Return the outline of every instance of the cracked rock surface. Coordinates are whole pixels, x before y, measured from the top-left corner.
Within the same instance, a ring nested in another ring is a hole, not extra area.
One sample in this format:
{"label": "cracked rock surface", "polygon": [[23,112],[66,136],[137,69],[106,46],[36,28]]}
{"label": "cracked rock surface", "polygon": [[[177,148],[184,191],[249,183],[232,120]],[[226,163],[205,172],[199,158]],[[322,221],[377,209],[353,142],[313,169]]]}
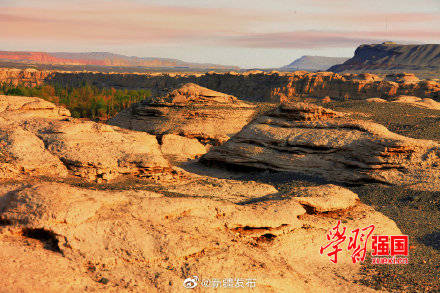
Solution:
{"label": "cracked rock surface", "polygon": [[[15,261],[39,263],[40,268],[25,266],[24,270],[32,272],[33,278],[28,284],[18,275],[9,274],[10,280],[0,280],[3,289],[38,287],[47,283],[51,290],[65,280],[67,273],[74,282],[69,282],[70,288],[87,291],[102,289],[101,279],[107,280],[105,289],[138,292],[183,292],[182,280],[188,276],[196,275],[215,278],[256,278],[258,285],[257,292],[286,292],[290,290],[311,291],[321,288],[342,283],[347,291],[370,291],[371,289],[352,283],[359,266],[351,263],[348,255],[336,269],[332,268],[327,257],[319,254],[319,247],[325,243],[326,228],[335,224],[335,219],[325,214],[315,213],[309,214],[294,197],[286,198],[263,197],[257,201],[245,204],[238,204],[218,198],[205,198],[184,196],[170,197],[160,193],[148,191],[100,191],[74,187],[60,183],[41,182],[35,184],[4,187],[0,195],[0,220],[3,224],[0,235],[0,259],[2,264],[18,250],[25,250]],[[380,228],[374,233],[393,234],[400,233],[394,223],[368,206],[358,202],[350,206],[341,218],[347,218],[346,226],[354,228],[375,224]],[[319,192],[315,190],[311,193],[333,193],[336,199],[335,187],[321,186]],[[47,275],[46,267],[54,262],[58,264],[49,271],[63,270],[62,274]],[[48,254],[48,263],[41,257]],[[97,286],[89,285],[93,279]],[[1,270],[8,270],[0,264]],[[338,277],[336,271],[344,277]]]}

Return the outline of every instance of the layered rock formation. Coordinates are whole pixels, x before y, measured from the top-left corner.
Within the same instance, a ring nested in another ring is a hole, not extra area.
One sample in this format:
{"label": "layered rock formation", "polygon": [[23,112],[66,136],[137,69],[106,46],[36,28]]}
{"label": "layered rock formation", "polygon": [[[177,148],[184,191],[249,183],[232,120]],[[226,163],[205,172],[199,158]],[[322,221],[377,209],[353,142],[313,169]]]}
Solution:
{"label": "layered rock formation", "polygon": [[417,96],[423,98],[439,99],[440,91],[440,82],[432,80],[420,80],[412,74],[391,74],[384,78],[371,74],[339,74],[327,72],[311,73],[301,71],[289,73],[272,72],[236,73],[232,72],[221,74],[214,73],[200,74],[120,74],[112,73],[108,74],[93,72],[51,72],[29,73],[22,71],[6,69],[0,71],[0,81],[12,82],[16,83],[20,81],[36,84],[46,83],[70,86],[81,86],[85,82],[104,87],[127,88],[137,89],[142,88],[151,90],[154,96],[161,96],[165,94],[171,89],[177,88],[180,84],[189,83],[195,83],[213,90],[233,95],[243,100],[258,101],[277,101],[282,97],[292,98],[297,97],[329,97],[336,100],[347,98],[354,99],[364,99],[374,97],[393,97],[401,95]]}
{"label": "layered rock formation", "polygon": [[43,71],[32,69],[26,69],[4,68],[0,68],[0,83],[13,84],[17,85],[18,84],[23,84],[29,86],[35,86],[43,84],[46,78],[47,78],[53,73],[49,71]]}
{"label": "layered rock formation", "polygon": [[293,171],[310,175],[321,176],[329,180],[350,183],[373,182],[381,182],[400,185],[409,184],[430,183],[433,189],[438,189],[438,182],[440,178],[440,145],[432,141],[413,139],[398,135],[389,131],[383,126],[372,122],[349,119],[340,113],[317,106],[301,103],[293,104],[287,103],[282,105],[277,109],[255,120],[230,140],[221,146],[214,148],[203,157],[204,160],[251,167],[281,171]]}
{"label": "layered rock formation", "polygon": [[65,109],[43,100],[35,98],[8,96],[0,96],[0,143],[2,158],[2,163],[5,167],[2,171],[2,177],[9,177],[13,174],[30,174],[50,176],[56,175],[63,177],[67,175],[67,168],[75,175],[93,180],[112,179],[122,174],[131,174],[143,176],[147,176],[152,173],[159,173],[163,170],[169,168],[169,164],[163,157],[155,137],[146,133],[139,133],[89,121],[70,118],[70,113]]}
{"label": "layered rock formation", "polygon": [[227,141],[230,137],[236,133],[251,120],[256,111],[256,106],[242,101],[232,96],[201,87],[195,84],[190,83],[184,85],[162,97],[155,97],[137,104],[126,110],[120,113],[108,121],[109,124],[125,128],[140,131],[144,131],[156,135],[161,136],[169,134],[174,134],[189,138],[197,139],[205,144],[212,144],[217,145]]}
{"label": "layered rock formation", "polygon": [[273,90],[272,96],[279,96],[289,98],[297,96],[328,97],[338,100],[345,99],[364,99],[374,97],[393,97],[401,95],[408,95],[438,99],[440,94],[440,82],[420,80],[412,74],[405,74],[389,75],[384,79],[376,75],[370,74],[339,74],[323,72],[324,73],[296,73],[288,77],[288,82],[283,86]]}

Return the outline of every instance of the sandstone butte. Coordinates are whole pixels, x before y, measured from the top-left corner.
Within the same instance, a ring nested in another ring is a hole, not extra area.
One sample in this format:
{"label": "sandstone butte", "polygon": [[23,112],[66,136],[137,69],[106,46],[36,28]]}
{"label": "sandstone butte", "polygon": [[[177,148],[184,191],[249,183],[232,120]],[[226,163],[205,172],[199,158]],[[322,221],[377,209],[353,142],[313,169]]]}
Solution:
{"label": "sandstone butte", "polygon": [[140,88],[150,89],[154,96],[160,96],[183,83],[194,83],[218,91],[230,94],[242,99],[254,101],[277,101],[281,98],[308,97],[330,98],[335,100],[348,99],[387,98],[396,97],[401,95],[414,96],[425,98],[440,99],[440,82],[436,80],[420,80],[413,74],[406,73],[390,74],[383,78],[376,75],[366,73],[358,74],[340,74],[329,72],[320,72],[314,73],[299,71],[290,73],[253,71],[241,73],[232,72],[226,73],[187,74],[181,73],[157,74],[138,74],[83,72],[39,71],[33,69],[0,69],[0,82],[22,83],[32,85],[48,83],[54,83],[70,85],[81,85],[85,81],[98,85],[109,87]]}
{"label": "sandstone butte", "polygon": [[[347,188],[329,184],[312,187],[300,187],[281,193],[271,185],[257,182],[215,178],[191,173],[170,164],[163,156],[155,136],[149,134],[72,118],[66,110],[37,98],[2,96],[0,102],[0,161],[2,165],[0,195],[0,289],[8,292],[185,292],[182,280],[193,275],[202,278],[250,278],[256,280],[255,292],[312,292],[324,289],[329,292],[374,292],[360,283],[360,264],[352,264],[350,251],[341,252],[337,266],[330,262],[328,256],[319,254],[320,247],[326,244],[326,234],[339,218],[349,230],[374,224],[378,235],[396,235],[401,233],[393,221],[358,200],[358,196]],[[281,108],[272,119],[279,119],[279,134],[268,133],[272,139],[276,136],[283,137],[295,123],[327,123],[315,119],[339,119],[339,114],[328,110],[301,105]],[[375,148],[376,139],[372,136],[366,136],[362,127],[346,127],[342,144],[360,138]],[[400,163],[408,159],[409,148],[388,148],[390,155],[401,154]],[[299,146],[300,137],[294,147],[307,153],[323,152],[323,148]],[[112,189],[91,181],[121,182]],[[379,158],[368,152],[364,156],[371,156],[374,164],[395,164],[399,162],[377,162]],[[129,181],[133,178],[151,178],[143,185]],[[404,141],[381,129],[391,142]],[[278,156],[276,149],[273,158],[288,167],[285,158]],[[259,134],[254,136],[263,146],[269,141]],[[336,141],[326,140],[326,144],[338,145]],[[251,123],[246,129],[260,124]],[[321,130],[314,129],[319,137]]]}

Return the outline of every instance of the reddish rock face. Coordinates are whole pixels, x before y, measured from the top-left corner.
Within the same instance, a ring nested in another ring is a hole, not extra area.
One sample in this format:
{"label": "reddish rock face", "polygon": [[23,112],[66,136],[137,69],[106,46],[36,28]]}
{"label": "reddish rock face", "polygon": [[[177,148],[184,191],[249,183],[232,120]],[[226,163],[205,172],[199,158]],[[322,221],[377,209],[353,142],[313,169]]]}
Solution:
{"label": "reddish rock face", "polygon": [[10,60],[15,61],[25,61],[38,63],[43,64],[66,64],[73,65],[71,64],[93,65],[111,65],[107,64],[105,60],[98,60],[76,59],[72,59],[62,58],[54,56],[49,53],[41,52],[11,52],[5,51],[7,52],[0,52],[0,59]]}

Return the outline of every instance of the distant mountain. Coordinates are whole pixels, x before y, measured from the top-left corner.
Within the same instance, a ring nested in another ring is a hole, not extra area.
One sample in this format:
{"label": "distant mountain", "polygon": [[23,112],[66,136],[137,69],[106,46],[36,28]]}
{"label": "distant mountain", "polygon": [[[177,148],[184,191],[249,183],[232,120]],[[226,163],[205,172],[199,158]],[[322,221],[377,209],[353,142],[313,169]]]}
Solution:
{"label": "distant mountain", "polygon": [[235,66],[228,66],[205,63],[194,63],[186,62],[176,59],[161,58],[149,57],[145,58],[116,54],[105,52],[75,53],[58,52],[54,53],[42,52],[24,52],[0,51],[0,61],[5,61],[21,63],[41,64],[62,65],[85,65],[102,66],[125,67],[139,67],[156,68],[160,67],[169,68],[182,68],[219,69],[239,69]]}
{"label": "distant mountain", "polygon": [[298,70],[317,71],[321,71],[326,70],[332,66],[338,64],[343,63],[350,58],[340,57],[336,57],[314,56],[302,56],[302,57],[294,61],[288,65],[280,68],[280,69],[285,70]]}
{"label": "distant mountain", "polygon": [[386,42],[381,44],[361,45],[356,49],[354,57],[342,64],[333,66],[329,70],[334,72],[351,71],[386,70],[415,71],[419,70],[430,71],[436,71],[440,70],[440,44],[414,45],[406,45],[396,44],[392,42]]}

